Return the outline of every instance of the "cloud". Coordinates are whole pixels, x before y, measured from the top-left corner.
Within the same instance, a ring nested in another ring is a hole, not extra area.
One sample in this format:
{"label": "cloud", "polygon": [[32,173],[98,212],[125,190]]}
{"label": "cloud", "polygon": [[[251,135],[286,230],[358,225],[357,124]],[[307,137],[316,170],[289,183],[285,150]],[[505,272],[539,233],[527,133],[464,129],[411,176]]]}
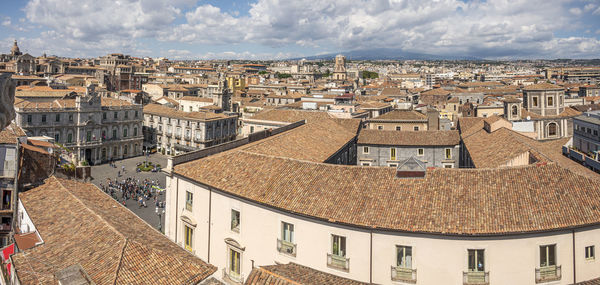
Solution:
{"label": "cloud", "polygon": [[[31,47],[74,52],[96,56],[100,53],[117,51],[125,53],[158,48],[151,46],[142,46],[142,42],[153,44],[157,41],[195,45],[199,44],[218,49],[228,45],[233,50],[244,49],[236,46],[251,45],[268,49],[290,50],[307,49],[319,51],[328,50],[348,50],[374,48],[396,48],[414,52],[453,55],[467,55],[487,58],[508,57],[585,57],[596,56],[598,42],[593,38],[580,37],[574,38],[556,37],[566,31],[584,30],[588,28],[580,20],[582,13],[600,14],[600,6],[589,1],[575,2],[568,0],[498,0],[476,1],[448,0],[425,1],[421,0],[298,0],[292,1],[270,0],[253,0],[248,11],[230,12],[202,1],[197,7],[197,0],[175,0],[171,1],[153,0],[30,0],[24,10],[29,23],[48,29],[33,42]],[[274,54],[264,53],[217,51],[196,56],[237,58],[242,55],[257,58]],[[167,51],[167,56],[192,57],[196,55],[192,48],[184,49],[176,47]],[[56,41],[40,45],[39,41]]]}
{"label": "cloud", "polygon": [[579,8],[574,7],[574,8],[569,9],[569,12],[574,15],[578,16],[582,14],[584,12]]}
{"label": "cloud", "polygon": [[588,12],[594,9],[597,5],[593,3],[588,3],[590,4],[586,4],[584,7],[584,11],[587,12]]}
{"label": "cloud", "polygon": [[[207,44],[235,44],[250,43],[276,48],[292,46],[318,47],[324,49],[348,50],[378,47],[399,48],[410,51],[440,54],[460,54],[484,57],[525,56],[570,56],[570,48],[580,51],[578,55],[587,56],[596,50],[594,39],[579,38],[587,44],[555,37],[555,31],[576,28],[578,24],[573,21],[572,16],[582,14],[582,9],[577,7],[567,10],[568,1],[524,0],[507,1],[499,0],[465,2],[457,0],[424,1],[416,0],[362,0],[358,6],[355,0],[301,0],[293,1],[259,0],[252,4],[246,16],[234,16],[208,3],[185,14],[186,22],[159,36],[160,40]],[[588,4],[583,10],[596,8]],[[571,47],[564,47],[569,44],[575,45]]]}
{"label": "cloud", "polygon": [[11,24],[11,18],[9,17],[4,17],[1,23],[2,26],[9,27]]}

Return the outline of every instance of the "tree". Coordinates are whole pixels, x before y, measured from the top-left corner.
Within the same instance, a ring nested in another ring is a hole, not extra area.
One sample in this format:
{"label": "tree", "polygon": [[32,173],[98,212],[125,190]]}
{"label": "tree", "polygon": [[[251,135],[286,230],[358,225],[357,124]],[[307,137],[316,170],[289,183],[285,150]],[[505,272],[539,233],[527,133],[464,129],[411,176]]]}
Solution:
{"label": "tree", "polygon": [[374,79],[379,77],[378,73],[369,71],[363,71],[363,79]]}

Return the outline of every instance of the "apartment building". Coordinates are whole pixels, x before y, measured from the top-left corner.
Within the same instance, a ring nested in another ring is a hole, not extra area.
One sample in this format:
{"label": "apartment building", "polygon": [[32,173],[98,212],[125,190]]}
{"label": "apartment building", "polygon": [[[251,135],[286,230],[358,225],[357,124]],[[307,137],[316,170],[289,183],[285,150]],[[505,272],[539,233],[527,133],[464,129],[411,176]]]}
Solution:
{"label": "apartment building", "polygon": [[73,158],[76,162],[94,164],[141,155],[143,142],[142,127],[143,114],[141,105],[113,98],[102,98],[96,93],[93,85],[88,86],[84,95],[71,95],[62,99],[57,99],[40,101],[32,99],[25,99],[19,98],[15,99],[16,122],[30,136],[50,136],[57,143],[71,150]]}
{"label": "apartment building", "polygon": [[144,107],[144,127],[145,147],[150,148],[155,146],[166,154],[173,155],[181,153],[200,149],[230,141],[235,139],[237,135],[237,116],[220,113],[206,112],[187,112],[171,108],[157,104],[149,104]]}
{"label": "apartment building", "polygon": [[573,134],[573,146],[577,149],[585,153],[591,154],[594,158],[593,152],[596,152],[600,150],[600,110],[586,112],[579,116],[573,118],[573,123],[574,127]]}
{"label": "apartment building", "polygon": [[417,159],[427,167],[459,168],[459,151],[460,139],[458,131],[387,131],[371,130],[365,129],[360,132],[357,143],[357,151],[358,155],[357,164],[363,166],[379,166],[398,167],[399,163],[409,158],[413,157]]}
{"label": "apartment building", "polygon": [[19,152],[20,144],[26,142],[27,138],[25,132],[19,127],[13,123],[0,131],[0,199],[0,247],[7,246],[10,242],[11,235],[13,234],[13,213],[15,209],[15,205],[17,200],[17,193],[19,162]]}

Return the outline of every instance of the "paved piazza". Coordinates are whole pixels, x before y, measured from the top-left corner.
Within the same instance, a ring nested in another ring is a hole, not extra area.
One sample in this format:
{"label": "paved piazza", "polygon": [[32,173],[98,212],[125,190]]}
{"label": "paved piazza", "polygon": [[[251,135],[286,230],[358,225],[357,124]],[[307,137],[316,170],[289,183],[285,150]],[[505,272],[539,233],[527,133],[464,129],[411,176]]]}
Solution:
{"label": "paved piazza", "polygon": [[[162,172],[136,172],[136,165],[146,160],[146,156],[137,157],[116,161],[116,168],[106,164],[92,166],[91,174],[93,178],[92,183],[99,186],[100,184],[107,185],[107,178],[113,180],[117,177],[118,171],[122,171],[122,166],[125,166],[125,172],[117,179],[122,180],[130,177],[142,181],[145,179],[158,180],[159,186],[164,189],[166,185],[166,175]],[[152,198],[146,201],[147,207],[140,208],[137,202],[130,199],[126,201],[126,207],[136,214],[141,218],[152,226],[158,229],[159,225],[158,217],[155,211],[156,208]],[[167,164],[167,156],[156,153],[149,156],[148,160],[154,164],[159,164],[165,168]],[[161,203],[165,200],[165,194],[164,192],[158,196]],[[163,228],[164,230],[164,214],[161,214]],[[119,195],[119,202],[122,202]],[[159,210],[162,212],[164,208]]]}

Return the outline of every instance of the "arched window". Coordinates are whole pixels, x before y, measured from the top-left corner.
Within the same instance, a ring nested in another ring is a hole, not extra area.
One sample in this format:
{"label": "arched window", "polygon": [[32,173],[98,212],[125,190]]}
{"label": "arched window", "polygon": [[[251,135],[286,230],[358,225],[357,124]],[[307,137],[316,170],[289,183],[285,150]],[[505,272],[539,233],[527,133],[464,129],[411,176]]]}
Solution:
{"label": "arched window", "polygon": [[548,136],[556,136],[557,134],[557,124],[555,123],[551,123],[549,124],[548,125]]}
{"label": "arched window", "polygon": [[124,139],[126,136],[127,138],[128,132],[127,128],[124,128],[123,131],[123,135]]}
{"label": "arched window", "polygon": [[512,108],[512,112],[511,110],[512,116],[517,116],[518,114],[518,109],[516,105],[513,105]]}
{"label": "arched window", "polygon": [[138,129],[139,128],[135,127],[134,128],[133,136],[137,136],[138,134]]}

